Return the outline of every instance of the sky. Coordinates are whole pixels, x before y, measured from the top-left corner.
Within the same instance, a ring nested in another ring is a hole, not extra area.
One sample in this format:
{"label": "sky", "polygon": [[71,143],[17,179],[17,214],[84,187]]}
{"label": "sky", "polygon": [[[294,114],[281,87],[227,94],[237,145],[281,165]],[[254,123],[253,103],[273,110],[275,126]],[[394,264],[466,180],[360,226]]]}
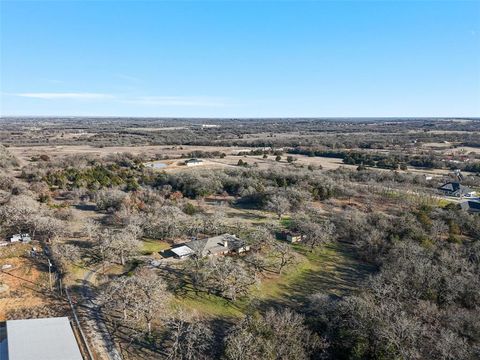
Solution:
{"label": "sky", "polygon": [[0,115],[187,117],[480,117],[480,1],[291,1],[108,1],[0,1]]}

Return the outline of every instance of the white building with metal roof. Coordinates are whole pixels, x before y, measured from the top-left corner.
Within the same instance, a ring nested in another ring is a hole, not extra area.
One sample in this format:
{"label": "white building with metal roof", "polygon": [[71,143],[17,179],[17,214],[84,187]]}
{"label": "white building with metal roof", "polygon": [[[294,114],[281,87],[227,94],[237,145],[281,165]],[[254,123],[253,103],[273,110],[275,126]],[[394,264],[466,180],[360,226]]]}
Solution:
{"label": "white building with metal roof", "polygon": [[3,343],[7,350],[7,356],[5,360],[83,360],[82,356],[71,326],[68,317],[60,317],[56,318],[50,318],[19,320],[8,320],[6,323],[6,338]]}

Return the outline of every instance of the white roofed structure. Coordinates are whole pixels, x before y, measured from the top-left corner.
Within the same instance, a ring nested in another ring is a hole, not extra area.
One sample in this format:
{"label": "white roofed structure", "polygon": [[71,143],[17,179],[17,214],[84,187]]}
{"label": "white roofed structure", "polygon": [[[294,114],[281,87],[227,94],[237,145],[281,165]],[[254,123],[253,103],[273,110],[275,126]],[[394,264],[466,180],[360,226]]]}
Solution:
{"label": "white roofed structure", "polygon": [[57,318],[50,318],[19,320],[8,320],[6,323],[6,330],[7,336],[6,340],[8,352],[8,357],[4,360],[83,360],[81,353],[68,318],[66,317],[59,317]]}
{"label": "white roofed structure", "polygon": [[175,248],[172,248],[171,250],[177,257],[182,258],[192,255],[194,252],[190,247],[183,245]]}

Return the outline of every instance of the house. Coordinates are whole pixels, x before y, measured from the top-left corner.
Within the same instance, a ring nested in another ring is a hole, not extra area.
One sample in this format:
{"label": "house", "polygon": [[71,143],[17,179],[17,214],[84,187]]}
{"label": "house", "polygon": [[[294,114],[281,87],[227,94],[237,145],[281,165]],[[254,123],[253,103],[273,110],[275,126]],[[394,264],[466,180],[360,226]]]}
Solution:
{"label": "house", "polygon": [[480,213],[480,200],[469,200],[461,203],[460,205],[463,210],[474,213]]}
{"label": "house", "polygon": [[305,236],[299,233],[292,232],[288,231],[284,231],[283,233],[282,231],[283,238],[287,241],[291,243],[294,243],[299,242],[305,239]]}
{"label": "house", "polygon": [[195,166],[203,164],[203,160],[199,159],[197,159],[193,158],[193,159],[186,160],[185,163],[186,166]]}
{"label": "house", "polygon": [[22,242],[27,243],[31,242],[31,238],[29,234],[25,233],[23,234],[16,234],[11,237],[10,240],[11,243],[18,242]]}
{"label": "house", "polygon": [[438,188],[438,190],[442,191],[446,196],[461,197],[471,197],[475,195],[475,191],[465,186],[464,186],[457,182],[449,182]]}
{"label": "house", "polygon": [[68,317],[59,317],[57,318],[48,318],[21,320],[8,320],[0,341],[0,354],[2,360],[81,360],[83,359]]}
{"label": "house", "polygon": [[250,250],[250,246],[246,245],[245,241],[238,238],[234,235],[226,234],[204,239],[190,241],[179,246],[171,249],[177,258],[185,258],[195,254],[202,257],[211,256],[224,255],[232,253],[239,254]]}

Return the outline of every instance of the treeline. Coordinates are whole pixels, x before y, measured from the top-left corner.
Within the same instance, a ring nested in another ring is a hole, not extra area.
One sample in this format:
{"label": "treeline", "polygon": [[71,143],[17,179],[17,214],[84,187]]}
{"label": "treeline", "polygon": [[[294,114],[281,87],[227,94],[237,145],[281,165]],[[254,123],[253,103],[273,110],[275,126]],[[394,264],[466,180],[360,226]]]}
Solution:
{"label": "treeline", "polygon": [[371,278],[358,295],[352,295],[342,298],[335,298],[320,294],[312,295],[309,314],[314,327],[330,344],[329,352],[332,359],[472,359],[480,357],[480,260],[480,248],[478,240],[480,233],[480,218],[449,207],[442,209],[435,207],[422,206],[407,214],[391,214],[387,216],[381,213],[364,214],[357,212],[343,215],[336,224],[340,238],[351,242],[364,259],[380,265],[379,271]]}
{"label": "treeline", "polygon": [[314,157],[315,156],[322,157],[339,158],[343,160],[343,163],[353,165],[360,165],[394,170],[398,169],[407,170],[407,165],[410,166],[432,169],[440,169],[444,168],[457,169],[473,172],[480,172],[480,162],[463,163],[450,161],[446,161],[434,154],[422,155],[410,155],[407,153],[398,154],[392,153],[373,153],[353,151],[327,150],[318,150],[303,147],[288,149],[287,153],[298,154]]}
{"label": "treeline", "polygon": [[[423,142],[439,142],[446,141],[478,146],[479,121],[466,121],[462,122],[446,119],[392,119],[255,119],[153,119],[84,118],[81,123],[62,118],[42,119],[26,119],[8,118],[4,124],[4,130],[0,132],[0,141],[5,144],[14,145],[89,145],[101,147],[107,146],[166,145],[254,146],[266,147],[325,146],[331,149],[361,148],[366,149],[385,149],[393,147],[419,146]],[[253,133],[261,136],[251,137]]]}

